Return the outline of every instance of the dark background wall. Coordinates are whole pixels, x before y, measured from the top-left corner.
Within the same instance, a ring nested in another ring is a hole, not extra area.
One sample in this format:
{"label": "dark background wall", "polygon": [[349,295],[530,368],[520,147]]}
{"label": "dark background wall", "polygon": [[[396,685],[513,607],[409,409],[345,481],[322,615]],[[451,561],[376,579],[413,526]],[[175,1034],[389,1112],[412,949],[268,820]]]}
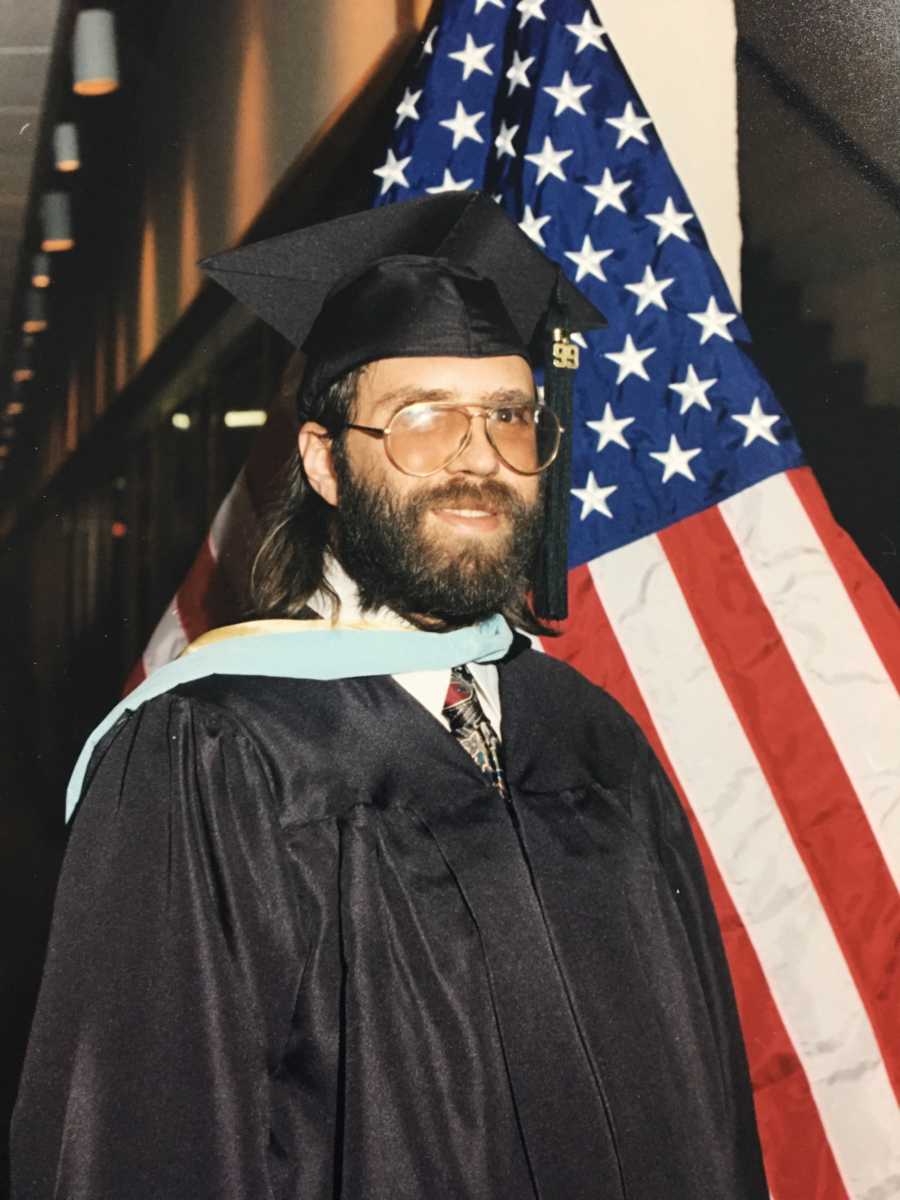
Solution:
{"label": "dark background wall", "polygon": [[743,229],[743,308],[755,340],[755,354],[789,413],[834,512],[895,595],[900,598],[900,156],[900,17],[894,0],[829,0],[812,6],[803,0],[738,0],[739,163]]}

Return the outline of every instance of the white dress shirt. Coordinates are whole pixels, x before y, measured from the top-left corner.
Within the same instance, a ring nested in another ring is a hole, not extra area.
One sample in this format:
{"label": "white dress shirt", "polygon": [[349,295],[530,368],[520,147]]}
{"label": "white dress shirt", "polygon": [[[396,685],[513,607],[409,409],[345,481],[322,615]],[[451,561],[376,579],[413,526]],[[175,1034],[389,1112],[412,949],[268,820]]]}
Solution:
{"label": "white dress shirt", "polygon": [[[336,560],[331,557],[327,562],[325,576],[338,598],[337,606],[324,592],[316,592],[307,603],[316,613],[335,624],[351,624],[375,628],[412,629],[411,625],[392,611],[384,608],[366,614],[361,610],[356,585]],[[445,726],[450,728],[443,714],[443,708],[451,677],[450,668],[398,673],[392,678]],[[495,664],[471,662],[467,665],[472,675],[478,697],[485,715],[499,737],[501,729],[501,715],[498,672]]]}

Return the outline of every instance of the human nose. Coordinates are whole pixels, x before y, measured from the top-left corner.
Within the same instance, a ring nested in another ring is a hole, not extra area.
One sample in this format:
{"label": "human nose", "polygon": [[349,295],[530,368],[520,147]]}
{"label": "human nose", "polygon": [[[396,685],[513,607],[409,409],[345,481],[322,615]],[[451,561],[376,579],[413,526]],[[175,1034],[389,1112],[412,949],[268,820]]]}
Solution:
{"label": "human nose", "polygon": [[450,473],[470,474],[486,477],[496,474],[499,469],[499,458],[487,436],[487,413],[469,413],[469,429],[468,436],[463,448],[445,468]]}

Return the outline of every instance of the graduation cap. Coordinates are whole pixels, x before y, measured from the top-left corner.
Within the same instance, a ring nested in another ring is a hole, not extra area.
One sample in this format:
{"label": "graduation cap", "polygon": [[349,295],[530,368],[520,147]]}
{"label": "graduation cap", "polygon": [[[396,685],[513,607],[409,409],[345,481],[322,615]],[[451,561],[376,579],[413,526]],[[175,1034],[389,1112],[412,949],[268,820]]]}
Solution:
{"label": "graduation cap", "polygon": [[545,368],[545,400],[568,432],[545,485],[546,516],[542,550],[534,582],[534,607],[537,614],[554,619],[565,617],[571,421],[571,382],[578,349],[568,341],[569,332],[606,326],[605,318],[492,200],[478,192],[453,192],[367,210],[206,258],[200,264],[207,273],[308,356],[298,402],[301,419],[323,419],[316,407],[329,384],[362,364],[394,357],[519,355]]}

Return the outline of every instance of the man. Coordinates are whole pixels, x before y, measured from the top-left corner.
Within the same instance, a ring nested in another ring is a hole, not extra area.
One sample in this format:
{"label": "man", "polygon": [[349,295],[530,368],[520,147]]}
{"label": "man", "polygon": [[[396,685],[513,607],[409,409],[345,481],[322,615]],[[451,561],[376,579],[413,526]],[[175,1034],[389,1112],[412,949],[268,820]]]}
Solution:
{"label": "man", "polygon": [[[508,630],[508,621],[533,632],[558,599],[561,450],[571,346],[565,331],[598,323],[599,316],[488,199],[456,195],[378,210],[217,257],[207,269],[307,351],[297,464],[254,574],[261,620],[206,639],[190,656],[159,672],[103,725],[91,755],[60,890],[52,944],[14,1128],[15,1200],[54,1196],[102,1198],[599,1198],[702,1200],[767,1197],[740,1034],[718,931],[686,818],[639,731],[609,697]],[[529,358],[549,307],[544,390],[551,403],[538,406]],[[537,616],[526,596],[537,576]]]}

